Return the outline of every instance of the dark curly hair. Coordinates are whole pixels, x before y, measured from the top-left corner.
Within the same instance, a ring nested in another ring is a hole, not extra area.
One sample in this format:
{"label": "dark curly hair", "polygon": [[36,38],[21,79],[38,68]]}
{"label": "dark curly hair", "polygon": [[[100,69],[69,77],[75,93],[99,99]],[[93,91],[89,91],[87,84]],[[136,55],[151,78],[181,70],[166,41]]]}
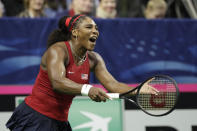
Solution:
{"label": "dark curly hair", "polygon": [[[50,34],[47,41],[47,48],[49,48],[49,47],[57,42],[63,41],[67,41],[71,39],[71,36],[72,34],[70,30],[70,29],[72,25],[72,29],[74,29],[87,17],[89,16],[83,15],[76,15],[72,17],[68,16],[65,16],[61,17],[58,23],[58,29],[56,29],[50,33]],[[72,18],[71,19],[69,23],[69,25],[68,28],[65,24],[65,23],[68,18]],[[79,17],[75,22],[74,20],[78,17]]]}

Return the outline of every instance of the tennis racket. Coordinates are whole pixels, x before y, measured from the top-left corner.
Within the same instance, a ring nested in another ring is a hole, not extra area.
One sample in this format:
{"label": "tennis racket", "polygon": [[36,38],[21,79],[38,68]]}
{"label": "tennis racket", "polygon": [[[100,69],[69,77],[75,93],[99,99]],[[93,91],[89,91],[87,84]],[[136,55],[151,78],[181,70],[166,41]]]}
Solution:
{"label": "tennis racket", "polygon": [[[179,92],[178,86],[177,85],[174,79],[168,76],[164,75],[157,75],[149,78],[138,86],[127,92],[121,94],[115,93],[107,93],[109,96],[110,97],[114,99],[124,99],[134,104],[147,114],[153,116],[163,116],[168,114],[173,111],[178,100]],[[147,89],[145,88],[150,88],[155,90],[158,93],[146,92]]]}

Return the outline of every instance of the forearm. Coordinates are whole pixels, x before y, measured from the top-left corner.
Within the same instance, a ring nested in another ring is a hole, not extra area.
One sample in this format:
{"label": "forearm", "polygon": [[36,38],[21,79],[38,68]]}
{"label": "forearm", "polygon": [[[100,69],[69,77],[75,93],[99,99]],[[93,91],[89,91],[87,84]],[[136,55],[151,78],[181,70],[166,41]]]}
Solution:
{"label": "forearm", "polygon": [[54,90],[54,91],[59,92],[65,94],[80,95],[81,93],[81,89],[83,85],[84,84],[79,84],[73,81],[66,78],[61,78],[63,79],[53,80],[52,81],[52,86]]}
{"label": "forearm", "polygon": [[118,82],[108,82],[107,85],[106,83],[104,87],[110,92],[113,93],[124,93],[134,88],[135,87],[131,87],[124,83]]}

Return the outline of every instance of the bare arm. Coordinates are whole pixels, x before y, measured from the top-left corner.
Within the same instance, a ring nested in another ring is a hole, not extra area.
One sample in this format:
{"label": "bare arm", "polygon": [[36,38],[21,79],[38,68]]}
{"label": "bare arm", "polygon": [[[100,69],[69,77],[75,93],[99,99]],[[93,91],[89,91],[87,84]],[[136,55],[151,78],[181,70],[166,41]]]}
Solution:
{"label": "bare arm", "polygon": [[96,61],[97,59],[97,64],[95,66],[94,70],[93,70],[95,74],[95,75],[100,82],[109,92],[116,93],[123,93],[128,91],[132,89],[134,87],[129,87],[128,85],[121,82],[119,82],[110,74],[106,68],[105,64],[102,58],[99,54],[95,53],[94,52],[95,56]]}
{"label": "bare arm", "polygon": [[[54,46],[49,49],[48,49],[46,61],[47,65],[47,69],[49,78],[53,87],[54,91],[66,94],[81,95],[81,91],[83,86],[83,84],[79,84],[65,77],[66,73],[65,65],[65,61],[68,61],[68,55],[65,51],[65,48],[64,48],[59,45],[54,45]],[[91,88],[88,93],[88,96],[93,100],[97,102],[105,101],[109,98],[105,93],[104,91],[99,88]]]}
{"label": "bare arm", "polygon": [[64,64],[67,59],[68,61],[68,55],[65,51],[65,48],[61,47],[63,46],[59,44],[57,44],[48,49],[47,53],[46,62],[48,75],[51,82],[52,86],[55,92],[56,91],[62,93],[68,94],[72,94],[77,95],[81,94],[81,92],[82,84],[79,84],[65,77],[66,73],[65,65]]}

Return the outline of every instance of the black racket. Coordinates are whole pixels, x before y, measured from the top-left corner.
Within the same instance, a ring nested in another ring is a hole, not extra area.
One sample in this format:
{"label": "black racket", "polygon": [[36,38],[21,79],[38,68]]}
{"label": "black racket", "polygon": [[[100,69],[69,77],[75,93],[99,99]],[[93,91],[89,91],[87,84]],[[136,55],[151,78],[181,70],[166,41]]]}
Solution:
{"label": "black racket", "polygon": [[[115,93],[106,93],[112,98],[116,98],[128,100],[130,102],[134,104],[138,107],[143,111],[149,115],[154,116],[163,116],[168,114],[173,111],[178,100],[179,92],[179,90],[175,80],[168,76],[164,75],[157,75],[152,77],[151,77],[135,88],[127,92],[121,94]],[[151,90],[154,90],[154,94],[153,92],[146,92],[147,88],[151,88]]]}

